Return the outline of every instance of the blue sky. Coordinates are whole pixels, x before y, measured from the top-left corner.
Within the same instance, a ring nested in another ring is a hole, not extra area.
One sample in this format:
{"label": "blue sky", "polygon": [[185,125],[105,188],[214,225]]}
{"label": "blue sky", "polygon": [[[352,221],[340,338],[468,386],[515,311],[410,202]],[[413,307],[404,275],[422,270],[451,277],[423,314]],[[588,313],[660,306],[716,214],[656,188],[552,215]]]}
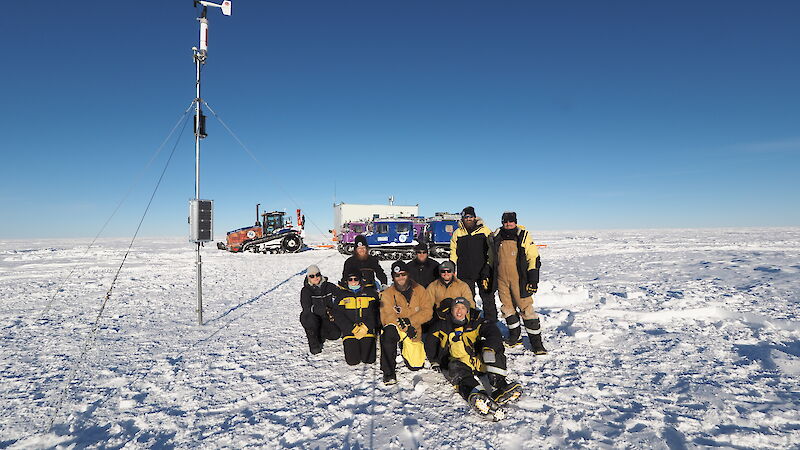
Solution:
{"label": "blue sky", "polygon": [[[268,169],[257,165],[211,116],[203,145],[201,197],[216,200],[216,235],[252,223],[254,204],[292,211],[299,205],[322,230],[330,228],[335,185],[337,200],[352,203],[383,203],[390,194],[401,204],[420,204],[422,213],[459,210],[470,203],[495,227],[503,210],[516,209],[521,223],[538,230],[576,229],[800,225],[800,57],[800,3],[793,1],[625,2],[443,1],[234,1],[232,18],[211,10],[209,62],[204,68],[204,98]],[[12,2],[4,5],[2,92],[1,238],[94,236],[122,198],[195,94],[191,47],[197,45],[196,11],[187,2],[87,2],[71,3]],[[187,234],[186,201],[194,195],[193,138],[187,128],[140,234],[152,236]],[[130,236],[170,151],[173,140],[143,176],[103,235]]]}

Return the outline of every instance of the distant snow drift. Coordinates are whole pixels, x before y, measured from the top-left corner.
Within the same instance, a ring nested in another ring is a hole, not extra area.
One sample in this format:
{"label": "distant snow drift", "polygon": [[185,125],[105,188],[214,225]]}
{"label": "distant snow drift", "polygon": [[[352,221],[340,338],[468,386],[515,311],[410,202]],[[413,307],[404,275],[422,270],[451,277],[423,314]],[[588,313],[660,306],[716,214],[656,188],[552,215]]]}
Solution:
{"label": "distant snow drift", "polygon": [[[2,343],[0,354],[0,446],[39,447],[65,446],[204,447],[441,448],[639,447],[725,446],[784,448],[800,446],[800,229],[758,229],[532,233],[537,243],[542,243],[542,281],[535,303],[543,319],[543,337],[550,354],[541,358],[520,347],[508,350],[510,377],[523,383],[525,394],[502,422],[488,423],[475,416],[441,376],[426,369],[412,374],[399,365],[397,386],[383,387],[377,365],[350,368],[344,364],[340,342],[327,344],[321,355],[310,356],[298,319],[303,270],[313,262],[332,280],[339,279],[344,258],[334,250],[316,250],[287,255],[233,254],[208,247],[203,249],[207,324],[196,326],[193,248],[184,238],[139,241],[114,291],[94,340],[86,338],[127,240],[104,240],[83,259],[85,241],[0,241],[0,283]],[[63,278],[77,264],[78,268],[43,319],[37,320]],[[65,390],[64,382],[71,369],[75,371],[74,383]],[[87,342],[90,347],[83,362],[76,359]],[[58,411],[54,406],[62,391],[67,399]]]}

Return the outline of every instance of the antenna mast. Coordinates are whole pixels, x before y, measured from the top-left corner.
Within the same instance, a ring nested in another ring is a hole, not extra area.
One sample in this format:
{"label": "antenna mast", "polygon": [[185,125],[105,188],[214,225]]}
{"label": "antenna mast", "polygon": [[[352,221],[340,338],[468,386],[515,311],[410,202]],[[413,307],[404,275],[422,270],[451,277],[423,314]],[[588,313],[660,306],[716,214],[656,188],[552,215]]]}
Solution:
{"label": "antenna mast", "polygon": [[190,241],[196,243],[197,297],[197,315],[199,324],[203,325],[202,280],[202,264],[200,252],[200,248],[204,242],[208,242],[213,240],[212,218],[213,214],[213,200],[200,200],[200,140],[207,136],[205,128],[205,117],[202,112],[201,81],[201,67],[206,61],[208,45],[208,28],[207,7],[219,7],[224,15],[231,16],[231,2],[226,0],[219,4],[206,1],[194,0],[194,6],[202,5],[201,15],[197,19],[200,25],[199,38],[199,47],[192,47],[196,70],[196,96],[194,100],[195,110],[194,130],[195,134],[195,197],[190,202]]}

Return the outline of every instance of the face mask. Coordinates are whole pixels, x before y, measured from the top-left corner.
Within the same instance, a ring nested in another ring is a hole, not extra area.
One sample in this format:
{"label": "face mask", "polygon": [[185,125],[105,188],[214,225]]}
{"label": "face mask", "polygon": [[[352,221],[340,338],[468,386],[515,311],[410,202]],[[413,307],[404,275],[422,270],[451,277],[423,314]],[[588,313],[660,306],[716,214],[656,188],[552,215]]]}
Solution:
{"label": "face mask", "polygon": [[354,292],[359,290],[360,288],[360,283],[359,285],[351,286],[348,285],[349,289]]}

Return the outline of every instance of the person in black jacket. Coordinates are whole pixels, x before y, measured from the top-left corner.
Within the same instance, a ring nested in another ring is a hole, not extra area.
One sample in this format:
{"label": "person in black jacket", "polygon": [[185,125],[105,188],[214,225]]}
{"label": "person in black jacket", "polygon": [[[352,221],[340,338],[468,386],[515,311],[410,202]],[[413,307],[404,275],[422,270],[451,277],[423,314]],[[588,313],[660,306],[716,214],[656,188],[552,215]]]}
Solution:
{"label": "person in black jacket", "polygon": [[346,274],[338,286],[335,296],[335,305],[333,309],[333,314],[337,325],[342,332],[344,353],[346,362],[350,365],[356,365],[360,363],[374,363],[376,359],[376,338],[380,328],[379,311],[380,303],[378,294],[374,287],[367,285],[358,271],[353,271]]}
{"label": "person in black jacket", "polygon": [[305,331],[308,341],[310,353],[317,354],[321,352],[325,340],[335,340],[341,338],[341,332],[334,322],[333,310],[334,304],[334,294],[338,288],[335,284],[328,282],[326,277],[323,277],[319,269],[315,264],[308,267],[306,276],[300,296],[301,308],[300,321]]}
{"label": "person in black jacket", "polygon": [[[355,271],[361,274],[365,282],[369,286],[374,286],[379,291],[386,287],[388,283],[387,275],[376,258],[368,254],[368,247],[366,239],[363,235],[356,236],[354,243],[355,247],[354,254],[346,260],[343,269],[342,278]],[[376,284],[376,277],[378,282],[381,284]]]}
{"label": "person in black jacket", "polygon": [[[499,407],[521,396],[521,387],[519,383],[507,381],[506,361],[502,336],[495,323],[491,322],[480,316],[478,310],[470,308],[470,304],[463,296],[453,299],[444,299],[440,305],[440,311],[446,314],[441,318],[436,320],[425,342],[425,348],[428,359],[432,364],[437,363],[444,377],[456,387],[460,395],[482,415],[498,420],[504,416]],[[492,386],[492,392],[488,395],[483,388],[484,384]]]}
{"label": "person in black jacket", "polygon": [[468,205],[462,211],[458,229],[453,233],[450,243],[450,260],[456,264],[459,279],[467,283],[474,293],[476,285],[481,299],[484,317],[492,322],[497,322],[497,311],[491,279],[492,275],[490,258],[491,240],[492,232],[475,213],[474,207]]}
{"label": "person in black jacket", "polygon": [[415,246],[415,258],[406,265],[410,278],[419,284],[426,288],[433,281],[438,278],[438,274],[439,263],[429,257],[429,251],[427,243],[421,242]]}

